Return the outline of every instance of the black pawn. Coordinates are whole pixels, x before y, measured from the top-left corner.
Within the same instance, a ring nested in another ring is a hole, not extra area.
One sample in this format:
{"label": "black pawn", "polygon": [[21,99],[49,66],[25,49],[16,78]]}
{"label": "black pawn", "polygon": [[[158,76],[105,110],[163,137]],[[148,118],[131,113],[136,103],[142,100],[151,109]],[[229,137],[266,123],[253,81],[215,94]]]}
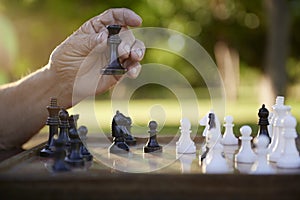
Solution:
{"label": "black pawn", "polygon": [[92,154],[89,152],[85,145],[86,144],[88,129],[84,126],[80,126],[77,131],[78,131],[78,133],[80,137],[82,143],[81,146],[80,151],[83,157],[86,161],[91,161],[93,158]]}
{"label": "black pawn", "polygon": [[70,140],[71,140],[70,137],[70,130],[75,129],[77,130],[77,122],[79,118],[79,115],[77,114],[75,115],[70,115],[68,118],[69,127],[68,130],[68,140],[67,145],[68,149],[67,156],[69,153],[71,145]]}
{"label": "black pawn", "polygon": [[125,123],[124,125],[127,131],[126,130],[125,138],[125,142],[130,146],[136,145],[136,139],[132,135],[131,133],[132,121],[130,117],[126,117]]}
{"label": "black pawn", "polygon": [[147,132],[151,134],[150,135],[148,142],[146,144],[143,149],[144,151],[144,153],[158,152],[162,152],[162,146],[161,146],[158,144],[156,136],[157,132],[157,126],[158,126],[156,121],[150,121],[148,126],[150,130]]}
{"label": "black pawn", "polygon": [[108,25],[107,28],[109,33],[107,42],[110,49],[109,59],[109,63],[107,67],[101,70],[101,74],[106,75],[121,75],[125,73],[126,73],[127,69],[122,67],[122,66],[119,60],[118,49],[118,47],[121,42],[119,35],[118,35],[121,29],[121,26],[119,25]]}
{"label": "black pawn", "polygon": [[125,138],[124,134],[125,134],[122,128],[123,127],[119,125],[119,121],[122,120],[121,117],[118,112],[117,113],[114,117],[112,121],[112,123],[111,128],[112,126],[112,132],[113,142],[109,148],[109,152],[112,153],[116,153],[114,154],[121,153],[125,153],[129,151],[129,147],[125,142]]}
{"label": "black pawn", "polygon": [[84,166],[84,162],[83,157],[80,151],[81,145],[82,144],[77,131],[75,122],[76,124],[77,118],[76,120],[72,114],[69,118],[70,127],[72,127],[69,129],[70,147],[70,151],[65,160],[68,164],[74,167],[80,167]]}
{"label": "black pawn", "polygon": [[60,108],[57,104],[57,98],[51,98],[50,100],[50,104],[47,108],[49,115],[45,124],[49,126],[49,135],[47,143],[44,148],[40,151],[40,156],[43,157],[48,157],[52,156],[54,152],[53,153],[54,148],[53,137],[58,134],[58,130],[59,122],[58,113],[60,109]]}
{"label": "black pawn", "polygon": [[69,116],[68,112],[64,109],[61,109],[58,114],[59,118],[59,125],[60,131],[58,137],[60,140],[61,141],[65,143],[66,148],[68,148],[70,144],[69,141],[69,124],[68,120]]}
{"label": "black pawn", "polygon": [[53,140],[54,146],[54,163],[52,167],[53,171],[55,172],[59,172],[70,171],[70,167],[68,165],[65,161],[66,154],[65,147],[65,142],[59,138]]}
{"label": "black pawn", "polygon": [[261,108],[260,108],[258,113],[259,119],[258,126],[259,124],[259,130],[257,136],[258,137],[262,135],[263,135],[269,138],[269,144],[271,141],[271,137],[269,136],[268,129],[269,122],[268,120],[269,112],[267,108],[265,108],[265,104],[263,104]]}

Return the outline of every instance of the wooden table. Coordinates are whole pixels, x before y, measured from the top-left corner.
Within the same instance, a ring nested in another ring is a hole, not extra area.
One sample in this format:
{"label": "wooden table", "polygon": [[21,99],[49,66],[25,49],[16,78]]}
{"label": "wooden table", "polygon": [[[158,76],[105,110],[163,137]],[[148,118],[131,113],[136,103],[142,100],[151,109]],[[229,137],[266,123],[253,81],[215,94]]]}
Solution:
{"label": "wooden table", "polygon": [[[51,159],[45,159],[38,156],[40,150],[44,144],[41,144],[6,159],[0,163],[0,199],[13,199],[18,198],[33,199],[217,199],[300,199],[300,169],[292,170],[278,170],[276,174],[270,175],[251,175],[241,169],[250,169],[252,166],[243,166],[240,168],[230,161],[236,152],[238,148],[227,149],[227,155],[226,157],[231,165],[233,171],[227,174],[204,174],[199,165],[198,152],[193,158],[190,167],[185,166],[177,156],[176,160],[175,143],[178,138],[168,137],[159,137],[159,142],[164,148],[162,154],[150,154],[144,155],[141,150],[146,141],[146,138],[138,138],[138,144],[131,148],[131,154],[126,156],[118,155],[111,155],[107,153],[107,147],[111,144],[110,139],[97,136],[90,136],[87,142],[89,149],[94,155],[94,160],[83,168],[74,170],[70,172],[58,173],[53,173],[51,167],[52,163]],[[195,138],[197,153],[200,149],[202,138]],[[131,173],[125,172],[127,167]],[[170,163],[165,161],[169,159]]]}

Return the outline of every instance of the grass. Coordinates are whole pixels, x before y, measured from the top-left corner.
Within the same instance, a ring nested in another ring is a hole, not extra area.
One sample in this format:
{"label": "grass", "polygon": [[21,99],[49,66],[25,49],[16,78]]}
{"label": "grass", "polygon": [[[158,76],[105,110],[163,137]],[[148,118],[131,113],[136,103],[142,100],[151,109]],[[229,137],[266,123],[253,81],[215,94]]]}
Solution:
{"label": "grass", "polygon": [[[137,137],[149,137],[147,125],[149,121],[153,119],[157,120],[159,124],[158,133],[160,135],[175,135],[179,133],[180,120],[183,114],[190,119],[192,126],[192,138],[196,135],[200,136],[204,128],[197,123],[210,109],[212,103],[208,100],[202,99],[197,102],[197,108],[192,102],[186,101],[182,106],[185,112],[181,113],[181,106],[177,100],[171,99],[148,99],[143,100],[131,100],[129,103],[125,102],[112,102],[109,100],[98,100],[96,101],[86,100],[69,110],[69,114],[79,114],[78,126],[85,125],[89,130],[89,134],[102,134],[111,135],[110,124],[116,109],[120,109],[120,111],[126,115],[131,117],[133,121],[132,134]],[[257,113],[260,106],[258,102],[254,101],[250,98],[241,98],[235,102],[226,103],[225,115],[230,115],[234,117],[234,133],[238,136],[240,136],[239,130],[242,125],[249,125],[252,129],[252,136],[256,135],[258,131],[258,127],[257,123],[258,119]],[[292,107],[292,113],[299,122],[300,116],[300,104],[295,100],[290,100],[286,103]],[[48,136],[48,128],[46,125],[35,138],[42,142],[46,140]],[[300,133],[300,126],[298,122],[297,126],[297,132]],[[31,147],[30,140],[25,146]],[[223,119],[220,118],[220,122],[223,123]],[[222,133],[224,132],[224,128],[223,128]]]}
{"label": "grass", "polygon": [[[132,100],[128,102],[112,102],[108,100],[96,101],[91,101],[87,100],[80,103],[80,104],[69,110],[69,113],[80,114],[78,125],[84,125],[88,127],[89,132],[96,133],[100,132],[105,133],[110,133],[110,126],[115,110],[119,109],[124,114],[132,118],[133,122],[132,132],[142,136],[148,135],[147,130],[148,130],[147,125],[150,120],[156,120],[159,125],[159,134],[174,134],[178,133],[181,117],[188,117],[192,124],[193,134],[198,134],[202,132],[203,127],[198,125],[198,121],[210,110],[211,101],[207,100],[199,100],[196,104],[187,100],[181,104],[176,100],[164,99],[147,99],[145,100]],[[257,115],[260,104],[257,102],[245,99],[242,99],[238,101],[229,103],[226,104],[225,115],[230,115],[234,117],[234,130],[237,135],[239,134],[239,128],[244,125],[249,125],[252,127],[254,136],[258,130],[257,121],[259,120]],[[292,106],[292,113],[298,120],[300,117],[300,105],[295,101],[288,101],[287,103]],[[297,128],[299,134],[300,127],[298,123]],[[223,119],[219,120],[223,123]]]}

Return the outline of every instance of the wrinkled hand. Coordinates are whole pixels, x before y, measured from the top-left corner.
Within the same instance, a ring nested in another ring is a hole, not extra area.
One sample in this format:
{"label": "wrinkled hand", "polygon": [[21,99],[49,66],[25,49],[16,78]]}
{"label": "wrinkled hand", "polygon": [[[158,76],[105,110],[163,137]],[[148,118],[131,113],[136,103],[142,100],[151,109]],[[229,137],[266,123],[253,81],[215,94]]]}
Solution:
{"label": "wrinkled hand", "polygon": [[104,75],[100,75],[100,70],[108,64],[108,54],[109,50],[107,44],[108,32],[106,28],[107,25],[116,24],[121,25],[122,27],[120,34],[122,41],[118,48],[119,58],[123,66],[128,69],[127,76],[133,78],[137,77],[141,69],[140,62],[144,56],[145,50],[144,44],[140,41],[135,39],[132,33],[128,28],[128,26],[135,27],[140,26],[142,22],[141,18],[131,10],[123,8],[116,9],[111,9],[89,20],[85,23],[54,50],[49,59],[50,69],[55,71],[62,86],[68,94],[73,100],[73,104],[75,104],[84,98],[91,95],[103,93],[116,83],[122,76]]}

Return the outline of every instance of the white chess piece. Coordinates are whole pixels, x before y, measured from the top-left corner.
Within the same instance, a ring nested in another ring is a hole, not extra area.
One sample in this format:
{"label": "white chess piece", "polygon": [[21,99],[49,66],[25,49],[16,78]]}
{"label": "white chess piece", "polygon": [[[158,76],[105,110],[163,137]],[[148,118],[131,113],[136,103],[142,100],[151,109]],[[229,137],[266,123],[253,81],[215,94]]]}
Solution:
{"label": "white chess piece", "polygon": [[282,168],[299,168],[300,166],[300,160],[299,153],[296,146],[295,142],[295,138],[297,138],[297,134],[296,129],[297,122],[295,118],[290,114],[286,116],[281,120],[281,121],[283,128],[282,133],[283,131],[283,136],[285,139],[284,144],[284,148],[280,158],[277,161],[277,167]]}
{"label": "white chess piece", "polygon": [[202,134],[203,137],[205,137],[205,144],[201,147],[201,151],[202,153],[206,151],[207,147],[207,134],[209,127],[209,116],[211,112],[213,114],[215,118],[214,117],[215,124],[217,131],[217,132],[221,134],[220,122],[218,118],[214,112],[215,111],[211,110],[199,121],[199,123],[201,126],[205,126],[205,128]]}
{"label": "white chess piece", "polygon": [[216,128],[217,128],[219,132],[221,132],[220,123],[220,122],[217,116],[214,112],[215,111],[211,110],[199,121],[199,125],[201,126],[205,126],[205,129],[203,131],[202,136],[206,137],[208,129],[209,129],[209,124],[208,126],[209,118],[209,114],[212,113],[215,115],[215,120]]}
{"label": "white chess piece", "polygon": [[206,133],[208,129],[209,125],[208,127],[208,115],[207,113],[204,117],[199,120],[199,125],[201,126],[205,126],[205,127],[202,134],[203,137],[206,137]]}
{"label": "white chess piece", "polygon": [[272,162],[277,162],[277,161],[280,157],[283,150],[284,144],[284,140],[285,140],[282,133],[282,127],[281,120],[290,112],[291,108],[290,106],[283,105],[283,102],[281,102],[273,109],[277,111],[277,116],[274,120],[273,129],[274,132],[272,133],[276,134],[277,139],[275,142],[275,144],[271,152],[269,152],[268,156],[268,160]]}
{"label": "white chess piece", "polygon": [[252,137],[250,136],[252,131],[251,127],[246,125],[240,128],[240,131],[242,136],[238,138],[241,140],[241,146],[238,153],[235,156],[235,162],[246,163],[254,163],[254,160],[255,162],[257,156],[256,155],[253,151],[251,147],[251,143]]}
{"label": "white chess piece", "polygon": [[273,129],[274,117],[274,113],[272,112],[270,112],[268,118],[269,125],[268,126],[268,132],[271,139],[273,136],[273,131],[272,133]]}
{"label": "white chess piece", "polygon": [[181,125],[180,130],[181,128],[181,134],[180,138],[176,144],[176,152],[179,153],[183,154],[188,153],[196,153],[196,148],[195,144],[191,139],[190,135],[191,131],[191,125],[190,121],[186,118],[183,118],[181,121]]}
{"label": "white chess piece", "polygon": [[222,139],[222,144],[225,145],[236,145],[238,144],[238,140],[235,136],[233,132],[233,125],[234,127],[233,121],[233,117],[231,116],[227,116],[224,118],[225,124],[223,126],[225,127],[225,131]]}
{"label": "white chess piece", "polygon": [[267,157],[267,149],[269,142],[269,138],[266,136],[262,135],[257,138],[256,137],[254,143],[256,147],[257,159],[254,163],[251,169],[251,174],[274,174],[275,172],[275,171],[268,162]]}
{"label": "white chess piece", "polygon": [[229,173],[230,169],[225,158],[223,156],[223,145],[219,142],[221,142],[221,136],[217,133],[217,129],[213,128],[208,131],[209,143],[208,142],[209,146],[210,149],[208,154],[204,161],[205,161],[202,166],[202,169],[203,173]]}
{"label": "white chess piece", "polygon": [[[207,151],[208,148],[208,152],[206,156],[205,157],[204,162],[206,162],[212,154],[212,152],[211,150],[216,143],[217,141],[221,141],[222,136],[220,130],[217,128],[216,117],[214,113],[209,113],[209,118],[212,118],[208,120],[208,125],[209,123],[208,129],[206,135],[206,142],[204,146],[203,148],[202,146],[202,151],[203,153]],[[224,146],[220,144],[222,147]],[[205,150],[204,148],[205,146]],[[201,156],[202,158],[202,155]]]}
{"label": "white chess piece", "polygon": [[212,154],[212,149],[214,145],[215,145],[218,138],[219,137],[220,137],[222,136],[218,136],[217,132],[215,128],[212,128],[207,131],[207,137],[206,135],[207,141],[205,146],[208,148],[208,152],[206,156],[203,161],[203,163],[206,163],[210,158]]}
{"label": "white chess piece", "polygon": [[[268,147],[268,152],[269,154],[273,152],[275,146],[278,141],[277,127],[276,129],[275,125],[275,121],[277,121],[278,115],[278,108],[283,106],[284,104],[284,97],[282,96],[277,96],[275,102],[276,103],[272,106],[273,112],[273,113],[272,117],[270,121],[270,126],[272,123],[272,127],[268,129],[272,129],[269,132],[269,133],[271,137],[271,142]],[[271,132],[273,133],[270,133]]]}

